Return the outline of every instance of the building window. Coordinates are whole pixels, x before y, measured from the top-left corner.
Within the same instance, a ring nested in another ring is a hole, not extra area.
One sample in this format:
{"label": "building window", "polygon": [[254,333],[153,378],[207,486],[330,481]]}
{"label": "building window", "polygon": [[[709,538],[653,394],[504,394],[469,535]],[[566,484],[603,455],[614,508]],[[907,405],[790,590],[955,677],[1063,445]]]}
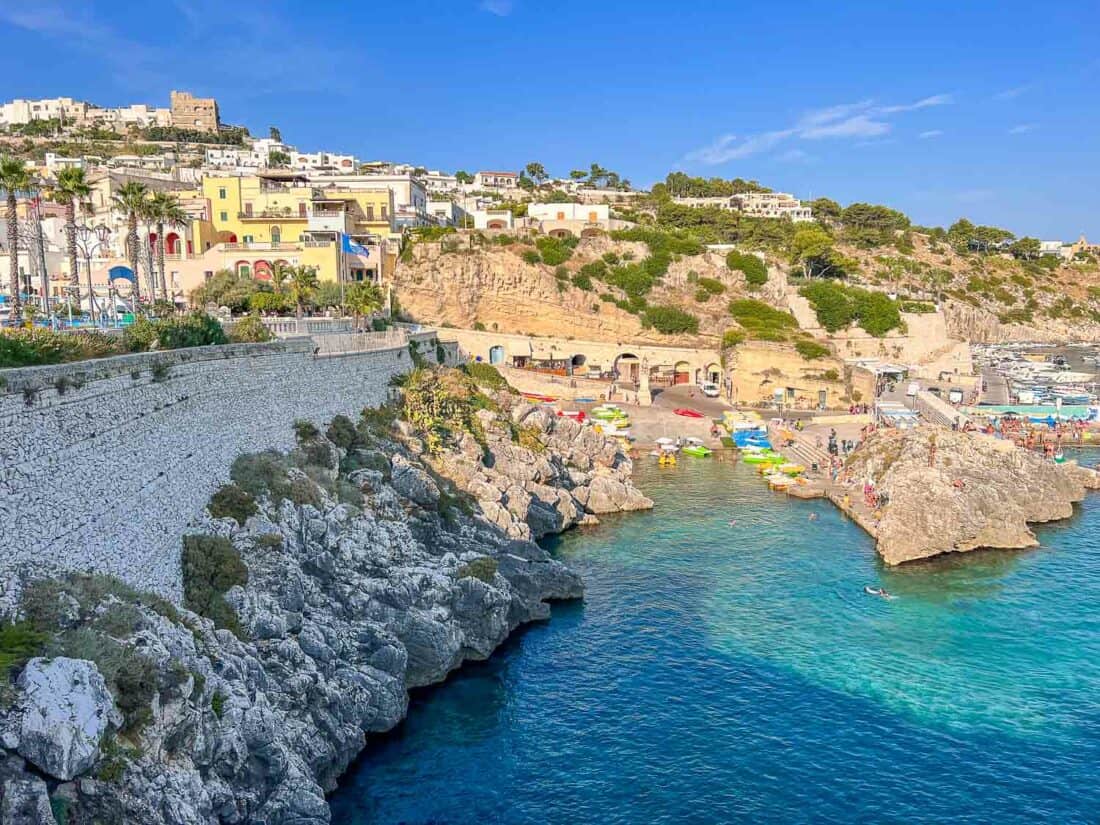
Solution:
{"label": "building window", "polygon": [[299,217],[307,217],[307,204],[304,202],[299,202],[298,207],[298,213]]}
{"label": "building window", "polygon": [[373,205],[369,205],[365,207],[366,219],[368,221],[374,221],[374,209]]}
{"label": "building window", "polygon": [[272,243],[281,243],[281,228],[278,226],[271,226],[270,229],[270,237]]}
{"label": "building window", "polygon": [[224,211],[223,211],[219,213],[219,215],[220,221],[224,223],[228,221],[228,213]]}
{"label": "building window", "polygon": [[252,243],[254,239],[254,236],[250,235],[244,235],[242,239],[243,243]]}
{"label": "building window", "polygon": [[219,195],[219,199],[226,199],[227,195],[227,191],[225,187],[221,187],[218,191]]}
{"label": "building window", "polygon": [[253,204],[250,202],[246,202],[244,205],[244,214],[247,216],[253,216]]}
{"label": "building window", "polygon": [[388,216],[387,213],[387,207],[383,205],[382,207],[381,205],[381,219],[386,220]]}

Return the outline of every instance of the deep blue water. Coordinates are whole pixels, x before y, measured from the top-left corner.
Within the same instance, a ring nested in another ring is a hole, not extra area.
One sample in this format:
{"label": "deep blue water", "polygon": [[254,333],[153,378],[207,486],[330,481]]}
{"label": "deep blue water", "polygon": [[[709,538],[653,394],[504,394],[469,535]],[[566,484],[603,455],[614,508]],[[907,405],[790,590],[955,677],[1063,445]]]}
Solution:
{"label": "deep blue water", "polygon": [[[878,562],[869,539],[825,502],[797,502],[769,492],[749,467],[699,460],[668,470],[640,466],[638,483],[659,505],[650,513],[618,517],[554,540],[553,552],[584,574],[588,589],[584,602],[555,605],[552,619],[516,634],[489,662],[467,665],[444,685],[415,694],[406,723],[390,735],[375,740],[332,797],[334,823],[660,823],[741,821],[822,822],[1098,822],[1100,814],[1100,498],[1088,500],[1073,519],[1040,529],[1041,550],[974,553],[890,571]],[[864,584],[882,585],[900,598],[889,602],[863,595]]]}

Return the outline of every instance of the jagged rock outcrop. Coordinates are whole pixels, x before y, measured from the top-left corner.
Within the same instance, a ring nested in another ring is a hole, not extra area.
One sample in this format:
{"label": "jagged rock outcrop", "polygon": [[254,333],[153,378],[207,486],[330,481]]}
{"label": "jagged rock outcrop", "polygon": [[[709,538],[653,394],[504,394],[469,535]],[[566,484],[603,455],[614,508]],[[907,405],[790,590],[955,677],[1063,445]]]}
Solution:
{"label": "jagged rock outcrop", "polygon": [[[552,600],[579,598],[584,588],[579,577],[529,540],[586,520],[585,506],[626,509],[651,505],[629,482],[630,463],[611,440],[524,404],[480,413],[487,435],[480,445],[468,434],[429,460],[419,433],[407,425],[393,429],[364,421],[342,447],[318,434],[289,455],[262,453],[252,470],[283,495],[261,493],[239,516],[204,516],[192,528],[204,541],[229,550],[230,564],[203,572],[215,580],[232,574],[234,557],[244,564],[224,596],[234,619],[223,626],[103,579],[75,576],[24,587],[27,616],[49,614],[55,645],[73,641],[127,662],[109,686],[127,717],[118,716],[94,664],[62,658],[30,660],[18,682],[13,710],[0,714],[5,822],[48,822],[49,797],[63,797],[72,822],[321,824],[330,821],[325,797],[371,734],[389,730],[405,716],[410,688],[439,682],[466,660],[487,658],[519,624],[548,617]],[[138,662],[142,676],[119,684]],[[31,601],[35,588],[44,584],[46,597]]]}
{"label": "jagged rock outcrop", "polygon": [[926,426],[911,431],[881,430],[871,435],[850,458],[847,467],[856,480],[870,479],[889,498],[876,525],[877,550],[887,564],[896,564],[946,553],[985,548],[1025,548],[1039,544],[1028,524],[1064,519],[1073,514],[1073,503],[1083,499],[1087,490],[1100,488],[1100,477],[1095,471],[1070,464],[1058,465],[1038,454],[990,436],[957,432]]}
{"label": "jagged rock outcrop", "polygon": [[46,774],[61,780],[70,780],[92,767],[98,759],[100,742],[112,723],[116,728],[120,724],[113,700],[102,676],[94,664],[89,661],[59,657],[52,659],[36,658],[27,663],[17,682],[22,700],[18,753]]}
{"label": "jagged rock outcrop", "polygon": [[[547,407],[520,402],[512,406],[506,422],[501,415],[484,409],[477,414],[488,436],[485,448],[468,434],[461,438],[458,449],[441,460],[440,467],[458,487],[473,496],[491,521],[512,538],[535,539],[583,523],[592,523],[591,515],[651,508],[654,504],[631,484],[632,462],[614,441],[566,417],[556,417]],[[528,447],[512,442],[510,425],[526,430]]]}

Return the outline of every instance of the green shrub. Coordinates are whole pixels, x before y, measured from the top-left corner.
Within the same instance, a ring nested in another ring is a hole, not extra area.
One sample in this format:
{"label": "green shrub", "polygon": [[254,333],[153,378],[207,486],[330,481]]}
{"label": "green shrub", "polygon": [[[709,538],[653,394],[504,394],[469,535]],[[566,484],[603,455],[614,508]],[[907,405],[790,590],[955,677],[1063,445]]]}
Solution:
{"label": "green shrub", "polygon": [[484,362],[472,361],[463,365],[462,369],[468,375],[480,386],[495,390],[510,390],[511,388],[507,381],[493,365]]}
{"label": "green shrub", "polygon": [[605,280],[609,272],[607,265],[601,259],[584,265],[578,271],[579,273],[593,280]]}
{"label": "green shrub", "polygon": [[590,277],[582,271],[574,274],[571,280],[573,285],[577,288],[586,291],[593,291],[594,287]]}
{"label": "green shrub", "polygon": [[92,624],[92,628],[109,636],[120,639],[124,639],[141,629],[144,623],[144,616],[140,609],[133,604],[123,603],[112,603],[99,613]]}
{"label": "green shrub", "polygon": [[805,360],[815,360],[830,355],[830,349],[825,345],[815,340],[807,338],[799,338],[794,345],[796,350]]}
{"label": "green shrub", "polygon": [[620,257],[615,251],[610,251],[603,254],[602,259],[605,263],[611,266],[617,266],[620,262]]}
{"label": "green shrub", "polygon": [[235,484],[228,484],[220,487],[212,496],[207,508],[213,518],[232,518],[242,527],[248,518],[259,511],[253,496]]}
{"label": "green shrub", "polygon": [[125,344],[131,352],[140,352],[155,349],[166,350],[210,345],[225,344],[228,340],[223,329],[216,319],[203,312],[195,312],[185,316],[164,318],[157,320],[139,319],[124,331]]}
{"label": "green shrub", "polygon": [[698,333],[698,318],[676,307],[668,306],[651,306],[646,308],[642,315],[643,326],[651,327],[664,334]]}
{"label": "green shrub", "polygon": [[240,629],[236,614],[223,597],[228,590],[235,586],[248,584],[248,571],[232,543],[220,536],[204,535],[188,535],[183,537],[182,568],[185,606],[192,611],[213,621],[217,627],[228,629],[239,635]]}
{"label": "green shrub", "polygon": [[216,691],[211,698],[211,708],[216,717],[220,719],[223,716],[226,699],[227,697],[219,691]]}
{"label": "green shrub", "polygon": [[0,368],[47,365],[79,361],[121,354],[127,351],[122,339],[97,332],[58,332],[36,327],[30,328],[0,330]]}
{"label": "green shrub", "polygon": [[300,445],[306,442],[313,440],[319,437],[320,433],[319,429],[310,421],[303,419],[296,419],[293,423],[293,427],[295,434],[296,442]]}
{"label": "green shrub", "polygon": [[341,449],[348,450],[356,443],[358,436],[355,426],[349,418],[343,415],[337,415],[332,420],[326,432],[327,439]]}
{"label": "green shrub", "polygon": [[0,682],[10,676],[12,670],[25,664],[29,659],[41,654],[49,638],[48,634],[37,628],[33,622],[25,621],[16,623],[7,622],[0,624]]}
{"label": "green shrub", "polygon": [[731,315],[742,327],[749,338],[758,340],[782,342],[788,339],[792,331],[798,330],[797,320],[790,314],[774,308],[764,302],[753,299],[737,299],[730,302],[729,309]]}
{"label": "green shrub", "polygon": [[248,297],[248,307],[252,312],[261,313],[270,312],[279,313],[288,312],[294,307],[288,296],[272,292],[255,292]]}
{"label": "green shrub", "polygon": [[473,327],[474,331],[486,331],[486,328],[483,322],[475,321]]}
{"label": "green shrub", "polygon": [[540,254],[541,260],[548,265],[555,266],[563,263],[571,257],[572,251],[570,245],[554,237],[544,236],[536,239],[536,246]]}
{"label": "green shrub", "polygon": [[463,578],[470,577],[478,579],[488,584],[492,583],[499,567],[495,559],[487,556],[483,556],[474,559],[458,568],[456,572],[457,578]]}
{"label": "green shrub", "polygon": [[694,300],[700,303],[704,303],[709,300],[713,296],[709,292],[703,289],[700,289],[695,292],[694,296]]}
{"label": "green shrub", "polygon": [[746,338],[746,334],[744,330],[736,329],[729,329],[724,332],[722,340],[722,349],[734,347],[743,343]]}
{"label": "green shrub", "polygon": [[699,277],[697,281],[699,287],[704,291],[712,295],[720,295],[726,291],[726,287],[722,282],[717,279],[708,277]]}
{"label": "green shrub", "polygon": [[520,257],[527,263],[533,265],[541,263],[542,259],[540,253],[534,250],[525,250]]}
{"label": "green shrub", "polygon": [[800,288],[800,294],[807,298],[813,307],[821,326],[832,333],[846,328],[855,322],[873,336],[880,337],[902,325],[898,303],[884,293],[865,290],[855,287],[847,287],[832,281],[820,280],[805,285]]}
{"label": "green shrub", "polygon": [[765,265],[756,255],[746,254],[733,250],[727,255],[726,262],[730,270],[742,272],[750,288],[755,288],[761,286],[767,282],[767,270]]}
{"label": "green shrub", "polygon": [[271,332],[262,322],[258,315],[248,315],[236,322],[231,329],[229,335],[229,340],[235,343],[260,343],[272,340],[274,336]]}
{"label": "green shrub", "polygon": [[563,265],[555,267],[554,276],[557,280],[568,280],[570,276],[569,269]]}
{"label": "green shrub", "polygon": [[901,301],[899,307],[901,312],[910,313],[918,313],[925,314],[935,312],[936,308],[933,303],[911,300]]}

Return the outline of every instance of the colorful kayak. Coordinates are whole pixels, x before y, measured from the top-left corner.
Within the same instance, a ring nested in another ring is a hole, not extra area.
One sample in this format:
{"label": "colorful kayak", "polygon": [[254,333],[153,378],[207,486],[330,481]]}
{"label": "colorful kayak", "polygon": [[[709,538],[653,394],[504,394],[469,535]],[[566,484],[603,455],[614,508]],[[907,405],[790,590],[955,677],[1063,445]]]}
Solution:
{"label": "colorful kayak", "polygon": [[544,403],[549,403],[558,400],[554,397],[532,393],[522,393],[523,397],[529,400]]}
{"label": "colorful kayak", "polygon": [[678,415],[685,417],[700,419],[705,418],[704,414],[696,410],[688,408],[676,408],[673,412]]}
{"label": "colorful kayak", "polygon": [[700,445],[689,445],[682,448],[682,453],[698,457],[707,457],[713,452],[707,447]]}

